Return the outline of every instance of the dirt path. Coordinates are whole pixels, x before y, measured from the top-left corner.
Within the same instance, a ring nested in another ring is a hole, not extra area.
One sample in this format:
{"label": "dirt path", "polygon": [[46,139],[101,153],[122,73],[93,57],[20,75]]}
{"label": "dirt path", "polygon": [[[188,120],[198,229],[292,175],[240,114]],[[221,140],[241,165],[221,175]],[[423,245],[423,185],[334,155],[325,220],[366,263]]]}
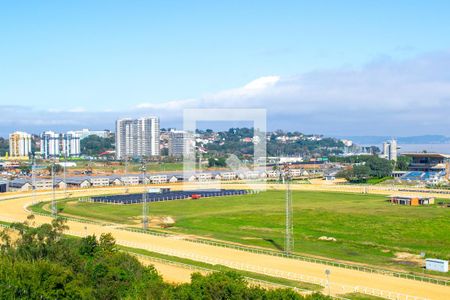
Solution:
{"label": "dirt path", "polygon": [[[369,292],[373,289],[372,293],[379,291],[387,291],[383,296],[388,297],[387,292],[391,292],[391,298],[407,299],[400,294],[440,300],[450,299],[450,287],[438,285],[388,276],[326,266],[325,265],[266,255],[194,243],[183,240],[173,239],[126,231],[115,228],[69,221],[70,234],[83,236],[87,233],[99,235],[110,231],[120,244],[170,255],[182,257],[205,262],[222,264],[231,267],[290,279],[303,277],[302,281],[321,280],[323,285],[325,281],[325,269],[331,270],[331,294],[343,294],[356,290]],[[0,201],[0,220],[9,221],[22,221],[26,219],[27,213],[23,207],[31,203],[32,199],[30,195],[9,200]],[[84,196],[102,193],[113,193],[115,189],[70,191],[74,196]],[[173,270],[167,272],[168,280],[181,280],[186,277],[186,273],[179,273],[176,278],[174,274],[180,270],[167,267],[163,267]],[[51,193],[36,194],[35,200],[51,200]],[[35,220],[38,224],[51,221],[50,217],[36,216]],[[1,200],[10,195],[0,196]]]}

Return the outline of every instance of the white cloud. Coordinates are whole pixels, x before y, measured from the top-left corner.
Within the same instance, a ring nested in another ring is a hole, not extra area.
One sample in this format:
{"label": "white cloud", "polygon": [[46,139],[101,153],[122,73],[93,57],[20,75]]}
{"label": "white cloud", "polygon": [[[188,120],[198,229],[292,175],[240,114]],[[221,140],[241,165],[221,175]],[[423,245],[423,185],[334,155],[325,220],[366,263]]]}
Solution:
{"label": "white cloud", "polygon": [[176,112],[188,107],[209,107],[241,108],[246,107],[267,108],[269,116],[269,126],[273,128],[282,127],[308,131],[341,134],[413,134],[436,133],[448,134],[450,109],[450,52],[423,55],[415,58],[399,61],[384,58],[357,69],[345,68],[334,70],[322,70],[289,77],[269,76],[259,78],[239,88],[222,91],[196,99],[173,101],[149,107],[173,111],[173,116],[180,117]]}
{"label": "white cloud", "polygon": [[280,76],[265,76],[252,81],[244,86],[243,89],[246,90],[263,90],[269,87],[273,86],[280,80]]}
{"label": "white cloud", "polygon": [[346,135],[407,135],[431,133],[450,134],[450,117],[450,52],[441,52],[428,54],[401,61],[385,58],[374,61],[360,68],[343,68],[331,70],[322,70],[291,76],[266,76],[258,78],[240,87],[202,96],[196,99],[188,99],[174,100],[160,103],[144,102],[132,106],[128,109],[114,110],[108,109],[101,112],[89,112],[82,108],[76,108],[66,111],[54,110],[41,114],[35,110],[32,114],[24,107],[0,106],[0,112],[6,116],[0,123],[4,128],[8,122],[16,124],[28,124],[60,121],[86,127],[113,128],[115,118],[125,116],[160,115],[162,127],[180,126],[183,108],[266,108],[269,116],[268,126],[273,129],[280,128],[319,133]]}

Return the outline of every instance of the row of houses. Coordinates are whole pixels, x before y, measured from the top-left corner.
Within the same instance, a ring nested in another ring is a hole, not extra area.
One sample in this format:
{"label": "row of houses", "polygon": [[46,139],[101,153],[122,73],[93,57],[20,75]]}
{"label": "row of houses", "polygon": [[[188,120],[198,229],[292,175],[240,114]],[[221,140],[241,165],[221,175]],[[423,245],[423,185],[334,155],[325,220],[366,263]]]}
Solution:
{"label": "row of houses", "polygon": [[[83,188],[94,187],[117,186],[123,185],[130,186],[142,184],[158,184],[184,182],[205,182],[215,180],[227,181],[238,180],[279,179],[280,175],[279,171],[273,170],[268,171],[263,171],[231,172],[197,173],[186,176],[182,174],[150,174],[145,176],[141,174],[137,175],[132,175],[120,176],[116,175],[108,176],[93,176],[60,178],[50,179],[35,179],[35,190],[49,190],[53,188]],[[20,178],[9,181],[8,186],[10,191],[27,191],[33,189],[33,183],[31,179],[25,178]],[[317,176],[320,172],[313,171],[309,171],[298,169],[293,169],[289,171],[293,178],[299,178],[311,176]]]}

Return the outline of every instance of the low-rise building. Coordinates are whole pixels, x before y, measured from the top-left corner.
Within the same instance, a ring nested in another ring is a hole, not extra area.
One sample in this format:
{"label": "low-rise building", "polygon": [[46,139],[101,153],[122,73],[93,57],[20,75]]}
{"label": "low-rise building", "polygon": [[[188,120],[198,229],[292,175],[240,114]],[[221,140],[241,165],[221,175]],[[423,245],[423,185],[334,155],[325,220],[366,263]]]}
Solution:
{"label": "low-rise building", "polygon": [[75,177],[71,178],[67,178],[66,181],[67,187],[82,188],[88,188],[91,186],[90,179],[91,178],[85,177]]}
{"label": "low-rise building", "polygon": [[412,196],[397,196],[393,195],[395,196],[388,196],[390,202],[394,204],[405,205],[410,206],[429,205],[434,204],[435,200],[434,197],[430,197]]}
{"label": "low-rise building", "polygon": [[221,174],[220,172],[221,180],[234,180],[238,177],[237,176],[236,172],[222,172]]}
{"label": "low-rise building", "polygon": [[8,191],[8,182],[6,181],[0,181],[0,193],[3,193]]}
{"label": "low-rise building", "polygon": [[[53,180],[51,179],[40,179],[35,181],[35,189],[38,190],[49,190],[53,189]],[[56,184],[56,179],[55,182]]]}
{"label": "low-rise building", "polygon": [[199,182],[200,181],[208,181],[212,180],[212,174],[210,173],[200,173],[196,176]]}
{"label": "low-rise building", "polygon": [[172,175],[168,180],[169,183],[174,183],[178,182],[178,177],[174,175]]}
{"label": "low-rise building", "polygon": [[167,183],[168,181],[168,176],[166,175],[153,175],[149,177],[151,183],[156,184]]}
{"label": "low-rise building", "polygon": [[249,171],[245,172],[245,178],[248,179],[259,179],[260,177],[260,172],[256,171]]}
{"label": "low-rise building", "polygon": [[123,185],[139,185],[140,181],[140,180],[139,176],[123,176],[119,178],[122,181]]}
{"label": "low-rise building", "polygon": [[110,184],[110,178],[108,177],[91,177],[90,180],[91,185],[94,187],[100,187],[109,186]]}
{"label": "low-rise building", "polygon": [[32,185],[30,181],[26,179],[21,178],[17,178],[9,182],[9,189],[12,191],[27,191],[32,190]]}
{"label": "low-rise building", "polygon": [[118,186],[123,185],[123,184],[122,180],[118,177],[110,177],[109,180],[109,184],[111,185]]}

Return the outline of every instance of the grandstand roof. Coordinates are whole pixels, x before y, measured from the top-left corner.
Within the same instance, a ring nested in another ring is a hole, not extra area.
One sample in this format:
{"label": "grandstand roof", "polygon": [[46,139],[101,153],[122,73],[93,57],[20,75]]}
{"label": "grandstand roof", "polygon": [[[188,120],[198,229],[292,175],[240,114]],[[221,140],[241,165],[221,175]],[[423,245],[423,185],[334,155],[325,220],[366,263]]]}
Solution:
{"label": "grandstand roof", "polygon": [[416,157],[425,157],[442,158],[450,158],[450,155],[446,154],[438,153],[424,153],[406,152],[408,153],[403,153],[401,154],[405,156]]}

